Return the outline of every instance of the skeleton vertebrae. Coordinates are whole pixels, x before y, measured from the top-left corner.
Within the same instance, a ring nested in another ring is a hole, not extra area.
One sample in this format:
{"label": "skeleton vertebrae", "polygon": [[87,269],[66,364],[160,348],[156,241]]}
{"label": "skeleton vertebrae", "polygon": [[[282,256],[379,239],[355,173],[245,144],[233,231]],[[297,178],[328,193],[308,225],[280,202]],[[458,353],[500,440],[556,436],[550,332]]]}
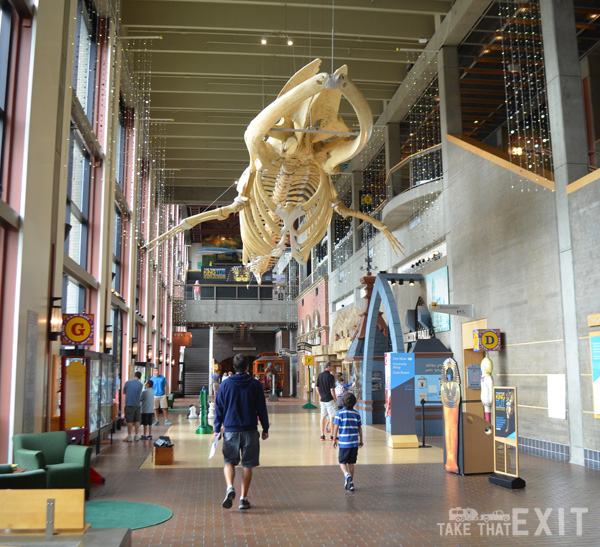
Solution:
{"label": "skeleton vertebrae", "polygon": [[[372,115],[366,100],[347,76],[347,66],[342,66],[333,76],[318,72],[321,61],[317,59],[296,73],[284,87],[277,99],[251,122],[245,134],[245,139],[250,155],[250,164],[238,182],[238,196],[233,204],[188,218],[179,225],[148,244],[150,248],[163,240],[204,221],[225,218],[234,212],[239,212],[244,261],[259,282],[263,273],[269,269],[288,245],[295,260],[305,264],[313,247],[321,241],[327,230],[334,210],[343,216],[353,216],[369,222],[382,231],[396,252],[402,252],[400,244],[383,224],[367,215],[348,208],[340,202],[330,177],[337,171],[338,165],[360,152],[369,138],[372,127]],[[360,134],[354,139],[349,138],[350,131],[338,114],[342,94],[348,100],[356,112],[360,126]]]}

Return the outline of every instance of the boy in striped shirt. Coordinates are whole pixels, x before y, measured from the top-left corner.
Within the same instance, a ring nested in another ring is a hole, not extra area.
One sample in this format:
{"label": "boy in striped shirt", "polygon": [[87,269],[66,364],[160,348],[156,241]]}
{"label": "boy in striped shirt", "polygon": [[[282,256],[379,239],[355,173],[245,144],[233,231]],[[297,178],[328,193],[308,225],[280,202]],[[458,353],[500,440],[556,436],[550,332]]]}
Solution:
{"label": "boy in striped shirt", "polygon": [[353,479],[356,460],[357,460],[358,448],[363,446],[362,425],[360,414],[354,408],[356,401],[355,395],[349,392],[345,392],[342,398],[343,408],[339,410],[334,418],[333,427],[334,447],[340,446],[338,461],[345,477],[344,482],[344,486],[346,490],[354,491],[354,486]]}

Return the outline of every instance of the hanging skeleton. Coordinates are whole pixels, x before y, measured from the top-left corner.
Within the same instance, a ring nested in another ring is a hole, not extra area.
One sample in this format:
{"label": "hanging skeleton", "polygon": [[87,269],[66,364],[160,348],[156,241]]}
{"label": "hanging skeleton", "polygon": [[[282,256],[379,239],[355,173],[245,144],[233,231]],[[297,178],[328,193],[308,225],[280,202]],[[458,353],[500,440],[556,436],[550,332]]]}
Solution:
{"label": "hanging skeleton", "polygon": [[[363,149],[370,136],[372,128],[372,113],[364,97],[347,75],[347,66],[342,66],[332,75],[318,72],[322,60],[316,59],[297,72],[286,84],[275,101],[261,112],[249,125],[245,133],[245,141],[250,154],[250,163],[237,183],[238,195],[232,204],[190,217],[146,245],[150,249],[163,241],[200,223],[210,220],[223,220],[233,213],[239,212],[244,262],[260,283],[262,274],[271,268],[287,247],[291,248],[291,254],[300,264],[305,264],[313,247],[322,240],[330,223],[334,210],[344,217],[351,216],[369,222],[383,233],[396,253],[402,252],[402,246],[383,223],[365,214],[347,207],[340,201],[330,176],[336,174],[339,165],[353,157]],[[350,138],[351,133],[338,114],[342,94],[355,110],[360,126],[360,133],[355,139]]]}

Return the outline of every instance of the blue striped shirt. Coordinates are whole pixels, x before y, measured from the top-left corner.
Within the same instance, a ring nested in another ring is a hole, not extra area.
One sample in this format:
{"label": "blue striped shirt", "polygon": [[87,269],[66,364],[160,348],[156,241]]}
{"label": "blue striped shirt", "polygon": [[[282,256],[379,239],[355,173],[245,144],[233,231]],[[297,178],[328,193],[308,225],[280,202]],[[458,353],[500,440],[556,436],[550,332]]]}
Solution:
{"label": "blue striped shirt", "polygon": [[339,429],[338,435],[339,439],[338,443],[340,448],[350,448],[359,446],[359,428],[362,424],[360,414],[355,409],[349,409],[343,408],[339,410],[334,418],[334,425],[338,425]]}

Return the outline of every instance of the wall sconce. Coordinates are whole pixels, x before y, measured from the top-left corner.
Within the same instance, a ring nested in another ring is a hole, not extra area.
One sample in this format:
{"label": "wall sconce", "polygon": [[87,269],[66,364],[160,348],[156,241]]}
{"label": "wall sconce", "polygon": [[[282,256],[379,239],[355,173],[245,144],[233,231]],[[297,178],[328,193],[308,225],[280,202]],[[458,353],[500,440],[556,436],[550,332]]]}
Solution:
{"label": "wall sconce", "polygon": [[106,325],[105,328],[105,334],[104,349],[105,353],[109,353],[112,349],[113,344],[113,340],[112,325]]}
{"label": "wall sconce", "polygon": [[414,286],[415,284],[414,280],[411,279],[409,282],[409,286]]}
{"label": "wall sconce", "polygon": [[174,367],[175,365],[175,360],[174,356],[171,360],[171,366]]}
{"label": "wall sconce", "polygon": [[138,342],[137,338],[133,338],[132,341],[132,345],[131,350],[132,360],[136,360],[138,355]]}
{"label": "wall sconce", "polygon": [[49,339],[54,341],[59,340],[62,330],[63,321],[62,314],[62,310],[61,306],[54,305],[56,302],[62,300],[62,297],[51,297],[51,303],[49,323]]}
{"label": "wall sconce", "polygon": [[159,351],[158,360],[159,364],[163,365],[163,352],[161,351]]}
{"label": "wall sconce", "polygon": [[152,362],[153,356],[152,346],[150,345],[148,345],[147,354],[147,360],[148,362]]}

